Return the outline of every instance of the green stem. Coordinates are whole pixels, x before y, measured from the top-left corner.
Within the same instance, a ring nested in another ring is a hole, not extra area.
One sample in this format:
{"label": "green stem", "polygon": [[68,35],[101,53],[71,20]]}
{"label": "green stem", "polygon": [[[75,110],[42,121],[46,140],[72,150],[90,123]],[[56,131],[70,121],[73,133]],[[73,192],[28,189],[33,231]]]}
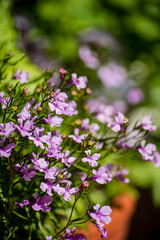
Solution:
{"label": "green stem", "polygon": [[68,221],[65,227],[57,233],[54,237],[55,238],[56,237],[61,233],[71,224],[71,220],[74,208],[76,203],[78,199],[78,198],[75,197],[75,200],[71,210],[70,216]]}

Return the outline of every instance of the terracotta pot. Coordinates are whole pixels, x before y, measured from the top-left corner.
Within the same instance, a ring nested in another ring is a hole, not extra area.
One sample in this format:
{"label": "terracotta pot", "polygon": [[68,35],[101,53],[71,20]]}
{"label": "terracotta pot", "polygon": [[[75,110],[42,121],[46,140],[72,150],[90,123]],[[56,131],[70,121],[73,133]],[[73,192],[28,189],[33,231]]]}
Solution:
{"label": "terracotta pot", "polygon": [[[130,226],[131,220],[136,208],[136,203],[137,203],[136,199],[133,195],[127,194],[122,194],[117,196],[116,196],[113,201],[111,219],[112,217],[112,220],[110,224],[105,226],[107,228],[108,236],[108,240],[126,240],[128,235]],[[100,232],[97,229],[90,221],[87,226],[87,230],[82,229],[78,229],[76,233],[83,233],[87,238],[87,240],[102,240]]]}

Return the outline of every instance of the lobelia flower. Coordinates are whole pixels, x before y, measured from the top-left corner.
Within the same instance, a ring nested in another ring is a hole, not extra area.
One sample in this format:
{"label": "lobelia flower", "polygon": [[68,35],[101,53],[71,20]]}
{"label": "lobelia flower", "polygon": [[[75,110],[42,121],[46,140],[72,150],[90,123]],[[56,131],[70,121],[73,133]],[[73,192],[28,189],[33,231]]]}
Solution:
{"label": "lobelia flower", "polygon": [[44,138],[40,138],[44,135],[44,128],[42,127],[38,128],[37,126],[33,132],[33,135],[31,136],[29,135],[28,139],[32,141],[33,141],[33,142],[36,146],[36,147],[40,146],[41,149],[45,149],[45,145],[44,147],[42,140]]}
{"label": "lobelia flower", "polygon": [[48,179],[54,180],[52,181],[56,180],[56,177],[59,173],[59,169],[56,167],[54,166],[52,167],[48,169],[49,168],[44,169],[45,176],[44,177],[45,179],[49,178]]}
{"label": "lobelia flower", "polygon": [[124,115],[122,114],[124,113],[118,112],[115,117],[115,122],[111,121],[108,122],[108,127],[111,127],[112,130],[116,132],[121,131],[119,130],[124,131],[123,124],[128,122],[128,118],[127,120]]}
{"label": "lobelia flower", "polygon": [[113,88],[117,88],[123,85],[127,77],[127,75],[125,69],[117,64],[113,63],[109,63],[109,64],[105,66],[101,66],[98,71],[98,76],[105,86],[110,88],[113,87]]}
{"label": "lobelia flower", "polygon": [[6,146],[4,145],[6,138],[4,137],[3,137],[1,142],[0,140],[0,157],[4,157],[3,156],[7,158],[11,155],[11,151],[13,147],[14,149],[16,145],[13,143],[11,143]]}
{"label": "lobelia flower", "polygon": [[52,115],[52,113],[48,115],[48,119],[44,118],[44,122],[47,123],[49,123],[51,127],[56,126],[56,127],[60,127],[63,121],[63,118],[59,116],[55,116],[51,117]]}
{"label": "lobelia flower", "polygon": [[126,113],[127,109],[127,103],[125,101],[121,100],[116,100],[118,101],[114,101],[112,104],[112,105],[114,108],[115,113],[119,112]]}
{"label": "lobelia flower", "polygon": [[23,71],[22,74],[20,69],[18,69],[15,74],[14,77],[15,79],[19,79],[21,84],[28,83],[29,73],[27,71]]}
{"label": "lobelia flower", "polygon": [[4,98],[5,93],[4,92],[0,92],[0,104],[2,105],[2,109],[5,109],[9,103],[10,101],[10,97],[8,97]]}
{"label": "lobelia flower", "polygon": [[81,76],[78,78],[77,79],[77,75],[78,74],[75,73],[71,74],[72,78],[72,82],[71,80],[70,84],[75,84],[78,90],[83,89],[85,89],[87,84],[87,77],[85,76]]}
{"label": "lobelia flower", "polygon": [[104,104],[101,100],[97,99],[92,100],[88,101],[87,106],[89,107],[90,113],[96,113],[96,117],[98,120],[99,121],[103,123],[108,123],[110,121],[111,123],[111,117],[114,113],[115,115],[115,109],[112,105],[108,105]]}
{"label": "lobelia flower", "polygon": [[37,155],[34,153],[32,153],[34,157],[34,158],[29,159],[31,160],[31,161],[34,165],[34,169],[39,171],[40,172],[46,173],[45,174],[44,178],[46,179],[48,178],[53,181],[57,180],[56,179],[56,177],[59,173],[59,169],[58,168],[54,166],[50,168],[48,168],[49,164],[49,161],[47,161],[43,158],[38,159],[39,155],[35,156]]}
{"label": "lobelia flower", "polygon": [[40,187],[40,189],[44,192],[46,192],[49,196],[53,196],[52,191],[53,190],[54,192],[54,187],[58,184],[54,184],[55,181],[54,180],[50,181],[46,180],[45,182],[41,182]]}
{"label": "lobelia flower", "polygon": [[34,167],[29,168],[31,167],[27,164],[24,165],[24,163],[20,164],[22,165],[16,164],[15,166],[15,170],[19,170],[20,168],[20,173],[26,181],[31,181],[31,178],[34,178],[35,174],[36,175],[38,174],[34,171]]}
{"label": "lobelia flower", "polygon": [[61,136],[53,136],[52,132],[48,132],[47,135],[42,135],[40,138],[41,142],[45,143],[49,146],[47,147],[52,147],[56,149],[60,150],[60,145],[61,145],[63,140],[62,140]]}
{"label": "lobelia flower", "polygon": [[49,107],[52,112],[54,112],[55,110],[56,114],[60,115],[63,114],[65,109],[68,105],[69,104],[64,101],[68,98],[68,97],[66,93],[62,92],[61,93],[59,89],[58,88],[55,92],[55,97],[53,97],[53,98],[48,104]]}
{"label": "lobelia flower", "polygon": [[46,195],[44,195],[40,200],[39,198],[37,192],[34,196],[34,197],[36,200],[36,201],[32,206],[32,208],[36,211],[40,211],[40,210],[44,212],[48,211],[52,210],[50,209],[52,208],[47,206],[50,205],[52,201],[51,197]]}
{"label": "lobelia flower", "polygon": [[150,116],[146,116],[142,118],[142,122],[140,126],[138,127],[141,128],[150,132],[153,131],[155,131],[157,127],[156,125],[152,125],[152,117]]}
{"label": "lobelia flower", "polygon": [[23,120],[20,118],[18,119],[19,125],[15,124],[15,128],[18,130],[22,137],[26,137],[26,136],[28,137],[32,135],[32,132],[31,132],[34,128],[34,124],[36,123],[32,122],[34,121],[28,120],[23,124]]}
{"label": "lobelia flower", "polygon": [[115,177],[117,177],[120,182],[124,183],[128,183],[131,181],[129,179],[124,176],[124,175],[128,175],[129,174],[129,170],[124,168],[125,169],[120,170],[121,166],[119,164],[115,173]]}
{"label": "lobelia flower", "polygon": [[24,202],[22,203],[15,202],[15,204],[20,206],[22,208],[27,205],[31,205],[30,204],[29,200],[24,200]]}
{"label": "lobelia flower", "polygon": [[79,234],[75,235],[74,234],[76,230],[76,227],[73,227],[71,231],[68,227],[66,230],[66,232],[63,236],[64,239],[67,240],[86,240],[86,238],[83,234]]}
{"label": "lobelia flower", "polygon": [[52,236],[50,235],[51,236],[46,236],[46,240],[52,240]]}
{"label": "lobelia flower", "polygon": [[17,114],[17,117],[22,119],[25,120],[30,120],[31,118],[31,114],[29,110],[31,106],[31,103],[29,102],[27,102],[25,106],[22,110],[21,113]]}
{"label": "lobelia flower", "polygon": [[94,180],[100,184],[106,184],[106,183],[111,181],[113,176],[108,171],[105,167],[100,167],[97,172],[94,168],[92,171],[92,173],[95,175],[91,177],[87,180]]}
{"label": "lobelia flower", "polygon": [[154,158],[153,155],[156,151],[156,146],[154,144],[150,143],[145,146],[146,141],[144,139],[141,143],[141,147],[139,148],[138,149],[138,150],[142,156],[143,161],[144,160],[153,161]]}
{"label": "lobelia flower", "polygon": [[49,83],[49,90],[53,90],[51,89],[56,88],[60,85],[60,78],[58,73],[56,71],[51,78],[47,80],[47,83]]}
{"label": "lobelia flower", "polygon": [[71,150],[66,150],[66,152],[64,153],[62,153],[62,158],[61,156],[60,161],[66,165],[67,167],[71,167],[72,164],[76,161],[76,157],[72,156],[69,157],[70,151]]}
{"label": "lobelia flower", "polygon": [[95,224],[95,225],[101,233],[101,238],[107,238],[107,228],[104,228],[99,225]]}
{"label": "lobelia flower", "polygon": [[90,153],[91,155],[91,150],[88,150],[84,152],[87,154],[87,157],[83,158],[82,159],[83,162],[88,162],[90,166],[95,167],[98,165],[97,161],[100,157],[101,155],[97,153],[96,153],[91,156]]}
{"label": "lobelia flower", "polygon": [[156,167],[160,167],[160,154],[157,152],[156,151],[153,155],[153,162]]}
{"label": "lobelia flower", "polygon": [[13,122],[9,122],[5,124],[1,123],[0,126],[0,135],[2,135],[6,137],[10,137],[8,136],[13,133],[15,129],[15,124]]}
{"label": "lobelia flower", "polygon": [[126,96],[129,103],[129,104],[134,105],[135,105],[142,101],[144,97],[144,95],[141,89],[139,88],[132,88],[134,89],[130,89],[127,94],[127,96]]}
{"label": "lobelia flower", "polygon": [[79,56],[84,63],[88,68],[94,69],[98,67],[99,63],[99,62],[96,56],[96,52],[91,51],[89,47],[86,45],[84,45],[80,47],[78,52],[79,54]]}
{"label": "lobelia flower", "polygon": [[109,215],[111,214],[112,210],[109,206],[102,206],[101,209],[99,204],[95,204],[97,205],[93,206],[93,208],[95,211],[96,212],[91,212],[89,211],[88,213],[92,219],[96,221],[96,224],[100,225],[102,228],[104,225],[105,224],[109,224],[111,221],[111,217]]}
{"label": "lobelia flower", "polygon": [[76,195],[78,191],[78,189],[74,187],[70,189],[71,182],[69,181],[68,180],[65,188],[61,187],[58,183],[56,186],[53,186],[53,190],[59,194],[57,195],[63,195],[63,199],[66,201],[71,201],[71,199],[70,195]]}
{"label": "lobelia flower", "polygon": [[43,158],[38,159],[34,158],[35,159],[31,159],[31,161],[34,165],[34,169],[39,171],[40,172],[45,172],[46,170],[47,168],[48,170],[49,162],[50,161],[47,161]]}
{"label": "lobelia flower", "polygon": [[77,128],[75,129],[74,130],[74,134],[76,135],[68,135],[68,137],[73,139],[76,143],[82,143],[82,139],[83,141],[88,135],[89,134],[85,134],[79,135],[79,129]]}
{"label": "lobelia flower", "polygon": [[96,123],[91,123],[93,124],[89,125],[89,128],[90,132],[94,135],[92,136],[96,136],[98,131],[100,128],[100,126]]}
{"label": "lobelia flower", "polygon": [[53,158],[60,159],[63,155],[62,151],[61,153],[61,148],[60,146],[62,142],[62,139],[60,135],[60,137],[58,136],[53,136],[51,139],[51,134],[52,133],[48,133],[48,136],[50,136],[49,140],[48,138],[47,140],[47,135],[45,135],[44,138],[42,136],[42,143],[44,140],[44,143],[46,138],[46,144],[49,146],[45,149],[49,152],[46,155],[46,156],[51,157],[55,157]]}
{"label": "lobelia flower", "polygon": [[81,129],[84,130],[89,130],[89,119],[87,118],[85,119],[83,119],[81,123]]}
{"label": "lobelia flower", "polygon": [[66,103],[68,104],[64,109],[63,114],[68,115],[66,116],[70,116],[77,115],[78,111],[76,110],[77,106],[76,102],[73,100],[69,101]]}

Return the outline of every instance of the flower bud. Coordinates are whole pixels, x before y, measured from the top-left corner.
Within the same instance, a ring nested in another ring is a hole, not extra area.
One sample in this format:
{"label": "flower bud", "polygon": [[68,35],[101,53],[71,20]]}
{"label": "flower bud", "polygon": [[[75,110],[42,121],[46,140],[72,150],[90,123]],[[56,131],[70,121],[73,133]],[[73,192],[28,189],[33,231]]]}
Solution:
{"label": "flower bud", "polygon": [[37,109],[39,110],[37,111],[42,111],[42,107],[39,106]]}
{"label": "flower bud", "polygon": [[77,119],[76,121],[75,119],[75,124],[79,125],[83,122],[79,119]]}
{"label": "flower bud", "polygon": [[52,96],[50,97],[55,97],[56,94],[53,92],[52,91],[50,95]]}
{"label": "flower bud", "polygon": [[77,94],[77,91],[74,90],[70,93],[74,96],[78,95]]}
{"label": "flower bud", "polygon": [[17,110],[17,106],[12,106],[12,108],[15,112]]}
{"label": "flower bud", "polygon": [[27,94],[28,90],[29,89],[23,89],[24,94]]}
{"label": "flower bud", "polygon": [[91,94],[92,92],[93,91],[89,88],[86,88],[86,92],[87,94]]}
{"label": "flower bud", "polygon": [[86,181],[82,181],[81,186],[83,188],[87,188],[89,185],[90,184]]}
{"label": "flower bud", "polygon": [[90,146],[94,144],[93,141],[89,141],[88,143]]}
{"label": "flower bud", "polygon": [[41,92],[41,88],[39,86],[36,91],[37,93]]}

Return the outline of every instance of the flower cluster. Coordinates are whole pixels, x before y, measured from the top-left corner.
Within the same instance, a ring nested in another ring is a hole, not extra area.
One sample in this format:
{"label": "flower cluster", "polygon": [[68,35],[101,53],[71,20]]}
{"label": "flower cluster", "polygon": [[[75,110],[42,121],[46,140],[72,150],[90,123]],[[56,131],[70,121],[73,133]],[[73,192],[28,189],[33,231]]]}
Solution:
{"label": "flower cluster", "polygon": [[[107,230],[104,224],[109,224],[110,220],[111,209],[108,205],[100,207],[100,203],[93,206],[94,212],[90,211],[86,208],[83,215],[73,219],[72,216],[78,200],[84,198],[90,185],[107,184],[114,178],[124,183],[128,183],[129,179],[124,175],[128,175],[128,170],[115,162],[115,164],[106,162],[103,152],[111,153],[123,149],[126,151],[131,148],[141,154],[143,160],[152,161],[158,168],[160,165],[160,155],[156,150],[156,145],[149,143],[145,145],[145,140],[137,140],[132,147],[128,145],[128,120],[122,112],[116,111],[113,106],[102,104],[97,108],[97,102],[93,102],[88,103],[89,108],[86,108],[86,102],[88,97],[87,80],[85,76],[77,77],[77,73],[69,74],[65,69],[60,69],[59,73],[61,81],[59,87],[50,87],[51,82],[45,81],[42,86],[37,88],[33,94],[29,93],[28,89],[23,89],[20,84],[14,86],[14,80],[19,80],[21,84],[27,84],[29,75],[28,73],[17,70],[12,80],[13,84],[9,89],[7,93],[3,92],[0,93],[0,103],[2,115],[0,126],[0,147],[1,167],[7,171],[6,178],[10,175],[10,180],[7,187],[9,191],[6,203],[7,213],[4,217],[8,219],[9,213],[13,213],[25,219],[29,219],[30,223],[33,215],[37,217],[36,213],[42,212],[46,214],[51,211],[53,215],[58,216],[58,209],[71,209],[67,220],[62,229],[54,220],[54,229],[51,235],[46,236],[47,240],[53,239],[80,240],[87,239],[83,234],[75,234],[76,227],[71,231],[68,227],[73,224],[80,223],[90,220],[93,222],[101,233],[101,238],[107,238]],[[141,132],[150,132],[156,129],[156,125],[152,125],[152,118],[149,116],[143,118],[141,123],[131,131],[138,131],[137,136]],[[25,216],[21,216],[22,211]],[[17,198],[14,196],[18,193]]]}

